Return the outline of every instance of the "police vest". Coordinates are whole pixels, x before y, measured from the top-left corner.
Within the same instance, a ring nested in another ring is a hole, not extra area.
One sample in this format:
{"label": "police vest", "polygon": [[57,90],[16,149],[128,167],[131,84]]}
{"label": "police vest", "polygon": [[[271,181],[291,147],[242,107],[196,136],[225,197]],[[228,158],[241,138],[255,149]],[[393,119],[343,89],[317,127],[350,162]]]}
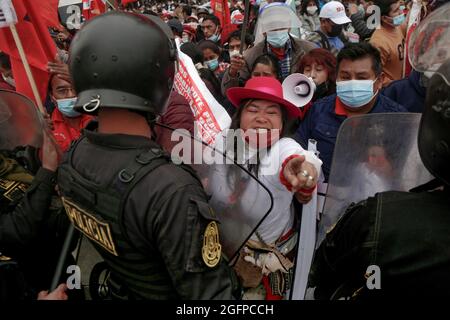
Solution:
{"label": "police vest", "polygon": [[[107,186],[100,187],[80,175],[72,166],[72,156],[78,143],[85,138],[81,138],[68,152],[68,161],[59,167],[58,180],[66,212],[75,228],[88,237],[110,268],[111,274],[109,285],[115,298],[132,299],[174,299],[178,298],[162,259],[157,254],[152,256],[151,250],[143,251],[133,245],[127,236],[123,224],[124,206],[129,195],[135,185],[149,173],[162,165],[170,163],[169,157],[159,148],[152,148],[137,155],[134,162],[115,174]],[[186,170],[196,177],[194,172],[182,166]]]}

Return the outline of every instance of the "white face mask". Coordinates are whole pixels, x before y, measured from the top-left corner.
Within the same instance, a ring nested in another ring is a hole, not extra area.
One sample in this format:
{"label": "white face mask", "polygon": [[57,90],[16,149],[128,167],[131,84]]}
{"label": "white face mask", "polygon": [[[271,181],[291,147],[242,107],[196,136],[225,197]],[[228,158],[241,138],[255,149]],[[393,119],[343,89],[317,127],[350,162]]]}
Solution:
{"label": "white face mask", "polygon": [[318,11],[318,7],[316,6],[310,6],[306,8],[306,10],[309,15],[313,15]]}
{"label": "white face mask", "polygon": [[3,75],[2,73],[2,77],[4,81],[15,88],[16,87],[15,80],[11,77],[5,77],[4,73]]}
{"label": "white face mask", "polygon": [[182,43],[185,43],[190,42],[189,36],[185,35],[184,34],[181,40]]}
{"label": "white face mask", "polygon": [[232,50],[234,51],[229,51],[230,58],[235,57],[233,56],[238,56],[240,55],[239,50]]}

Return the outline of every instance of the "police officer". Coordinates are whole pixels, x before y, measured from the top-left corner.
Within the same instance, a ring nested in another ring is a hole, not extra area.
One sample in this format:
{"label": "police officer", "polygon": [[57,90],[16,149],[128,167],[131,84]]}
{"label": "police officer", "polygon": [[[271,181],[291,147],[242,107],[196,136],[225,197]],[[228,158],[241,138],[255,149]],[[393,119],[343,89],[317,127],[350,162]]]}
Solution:
{"label": "police officer", "polygon": [[380,193],[347,209],[346,213],[323,241],[316,253],[309,280],[309,286],[315,289],[315,299],[346,298],[371,298],[392,299],[410,297],[441,297],[450,295],[450,231],[450,93],[448,83],[450,76],[450,58],[440,68],[432,78],[428,90],[425,109],[420,125],[418,143],[420,156],[425,166],[436,179],[425,185],[416,188],[415,193],[398,192],[392,191]]}
{"label": "police officer", "polygon": [[[57,234],[64,234],[69,225],[66,215],[62,214],[62,204],[57,205],[55,194],[56,174],[58,163],[58,155],[56,146],[47,133],[43,134],[42,121],[39,120],[36,107],[24,97],[14,92],[1,90],[0,95],[0,301],[11,300],[35,299],[39,290],[48,289],[63,239],[59,238]],[[41,147],[42,158],[39,160],[36,147]],[[58,290],[64,294],[64,290]]]}
{"label": "police officer", "polygon": [[120,12],[111,12],[91,20],[81,29],[72,42],[70,68],[78,98],[74,109],[81,112],[98,115],[98,127],[85,129],[85,136],[72,146],[58,172],[58,181],[67,213],[73,225],[89,238],[110,268],[109,285],[115,299],[231,299],[233,289],[232,274],[221,251],[217,219],[208,204],[206,195],[194,172],[189,167],[174,165],[154,141],[153,118],[164,111],[171,91],[177,62],[176,48],[171,32],[159,18]]}

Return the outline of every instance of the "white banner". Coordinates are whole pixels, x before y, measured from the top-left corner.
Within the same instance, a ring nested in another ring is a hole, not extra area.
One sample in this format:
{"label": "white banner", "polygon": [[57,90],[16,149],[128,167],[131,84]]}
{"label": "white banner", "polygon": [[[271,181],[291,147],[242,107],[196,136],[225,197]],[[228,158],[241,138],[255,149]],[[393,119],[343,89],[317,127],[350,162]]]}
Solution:
{"label": "white banner", "polygon": [[17,17],[13,6],[11,0],[0,0],[0,28],[7,27],[13,24],[17,23]]}
{"label": "white banner", "polygon": [[197,127],[198,138],[209,145],[213,145],[217,134],[223,130],[229,128],[231,123],[231,118],[223,107],[216,100],[200,77],[190,57],[184,54],[177,45],[178,49],[179,65],[179,69],[175,77],[175,81],[174,85],[177,92],[186,98],[190,105]]}

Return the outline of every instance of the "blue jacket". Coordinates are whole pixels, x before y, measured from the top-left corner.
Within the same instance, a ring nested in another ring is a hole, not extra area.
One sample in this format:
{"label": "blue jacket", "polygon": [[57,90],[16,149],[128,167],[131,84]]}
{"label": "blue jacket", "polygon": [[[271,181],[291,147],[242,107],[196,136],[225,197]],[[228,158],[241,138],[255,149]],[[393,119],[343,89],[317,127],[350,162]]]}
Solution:
{"label": "blue jacket", "polygon": [[424,106],[426,94],[426,88],[421,85],[420,78],[420,73],[414,70],[413,70],[409,77],[400,80],[394,81],[387,87],[381,93],[398,103],[401,103],[409,112],[413,112],[422,113]]}
{"label": "blue jacket", "polygon": [[[320,153],[319,157],[323,162],[322,168],[326,181],[328,181],[337,134],[342,123],[347,117],[335,114],[335,106],[336,94],[333,94],[317,101],[308,112],[296,132],[294,138],[298,142],[306,149],[308,145],[308,140],[313,139],[317,141],[317,148]],[[388,98],[382,95],[378,95],[376,103],[370,113],[408,112],[405,108]]]}

